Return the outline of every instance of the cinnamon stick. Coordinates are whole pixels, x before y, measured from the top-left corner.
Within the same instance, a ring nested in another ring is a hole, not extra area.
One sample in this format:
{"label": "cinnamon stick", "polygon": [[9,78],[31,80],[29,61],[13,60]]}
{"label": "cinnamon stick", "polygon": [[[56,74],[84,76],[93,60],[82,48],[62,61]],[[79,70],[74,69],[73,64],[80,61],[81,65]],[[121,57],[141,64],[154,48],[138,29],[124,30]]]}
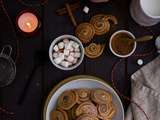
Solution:
{"label": "cinnamon stick", "polygon": [[71,9],[69,4],[67,2],[65,5],[68,13],[73,25],[76,27],[77,25],[76,21]]}
{"label": "cinnamon stick", "polygon": [[[76,2],[78,3],[74,3],[70,5],[71,10],[74,11],[80,7],[80,2]],[[63,15],[67,13],[67,9],[65,8],[61,8],[63,9],[59,9],[55,12],[59,15]]]}

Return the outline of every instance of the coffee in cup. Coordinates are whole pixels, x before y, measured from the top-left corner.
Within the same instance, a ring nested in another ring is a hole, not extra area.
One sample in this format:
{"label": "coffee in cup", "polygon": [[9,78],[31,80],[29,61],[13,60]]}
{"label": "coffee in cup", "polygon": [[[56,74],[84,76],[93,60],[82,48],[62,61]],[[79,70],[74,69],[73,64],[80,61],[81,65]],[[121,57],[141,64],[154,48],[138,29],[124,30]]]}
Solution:
{"label": "coffee in cup", "polygon": [[116,32],[111,36],[110,41],[110,48],[113,54],[119,57],[127,57],[133,54],[136,48],[136,42],[132,39],[136,39],[135,38],[133,34],[129,32],[124,30],[121,30]]}

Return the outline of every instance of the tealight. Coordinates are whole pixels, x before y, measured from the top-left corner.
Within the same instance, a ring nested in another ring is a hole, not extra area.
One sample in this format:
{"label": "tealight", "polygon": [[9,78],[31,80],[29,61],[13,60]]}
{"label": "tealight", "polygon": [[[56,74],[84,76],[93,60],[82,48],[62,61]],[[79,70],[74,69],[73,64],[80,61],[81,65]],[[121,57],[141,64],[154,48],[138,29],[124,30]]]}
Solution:
{"label": "tealight", "polygon": [[37,17],[33,12],[28,11],[21,13],[17,18],[17,25],[20,30],[25,33],[32,33],[34,32],[38,29],[39,25],[39,21]]}

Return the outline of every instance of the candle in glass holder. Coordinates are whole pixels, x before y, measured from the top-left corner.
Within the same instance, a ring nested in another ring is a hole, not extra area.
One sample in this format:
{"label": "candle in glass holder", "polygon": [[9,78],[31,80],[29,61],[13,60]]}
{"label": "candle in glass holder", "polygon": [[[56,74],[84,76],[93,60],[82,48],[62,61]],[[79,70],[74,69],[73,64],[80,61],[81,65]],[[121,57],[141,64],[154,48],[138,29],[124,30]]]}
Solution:
{"label": "candle in glass holder", "polygon": [[28,11],[21,13],[17,18],[17,24],[20,30],[25,33],[32,33],[36,31],[37,30],[39,26],[39,22],[38,18],[34,13],[30,12],[26,12]]}

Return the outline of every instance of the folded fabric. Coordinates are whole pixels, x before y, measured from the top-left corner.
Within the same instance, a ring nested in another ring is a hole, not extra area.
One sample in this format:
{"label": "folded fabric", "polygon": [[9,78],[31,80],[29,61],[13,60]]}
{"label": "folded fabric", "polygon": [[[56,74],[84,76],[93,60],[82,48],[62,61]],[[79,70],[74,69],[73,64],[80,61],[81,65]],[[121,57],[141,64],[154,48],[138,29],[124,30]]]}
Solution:
{"label": "folded fabric", "polygon": [[[131,88],[132,86],[131,95],[131,99],[141,107],[144,111],[150,120],[160,120],[160,56],[158,57],[150,63],[146,65],[136,72],[131,76]],[[132,102],[128,109],[126,115],[126,119],[124,120],[147,120],[146,116],[145,115],[142,110],[141,110],[133,103]]]}

